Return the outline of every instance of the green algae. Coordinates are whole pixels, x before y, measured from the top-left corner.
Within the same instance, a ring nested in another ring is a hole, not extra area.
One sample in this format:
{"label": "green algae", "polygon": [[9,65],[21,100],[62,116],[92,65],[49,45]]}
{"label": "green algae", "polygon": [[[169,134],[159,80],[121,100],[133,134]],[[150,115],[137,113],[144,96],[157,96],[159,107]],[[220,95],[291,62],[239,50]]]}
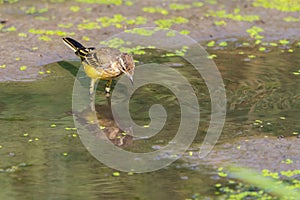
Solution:
{"label": "green algae", "polygon": [[91,4],[100,4],[107,5],[111,4],[116,5],[122,5],[123,1],[121,0],[74,0],[77,2]]}
{"label": "green algae", "polygon": [[235,13],[228,13],[224,10],[216,10],[218,11],[213,10],[209,10],[207,14],[205,15],[208,17],[213,17],[229,19],[236,21],[246,21],[251,22],[260,20],[260,17],[257,15],[243,15],[239,14],[239,10],[237,9],[233,12]]}
{"label": "green algae", "polygon": [[182,17],[171,17],[173,18],[165,19],[160,19],[155,21],[155,24],[160,28],[169,28],[175,24],[182,24],[187,23],[190,21],[186,18]]}
{"label": "green algae", "polygon": [[253,4],[254,7],[261,7],[266,8],[275,9],[286,12],[293,12],[300,11],[300,1],[298,0],[289,0],[291,1],[283,0],[273,0],[269,1],[263,0],[254,0],[252,4]]}
{"label": "green algae", "polygon": [[126,30],[123,32],[128,33],[136,34],[144,36],[150,36],[154,34],[155,32],[155,30],[151,30],[143,28],[133,28],[135,29]]}
{"label": "green algae", "polygon": [[75,33],[73,32],[67,32],[59,30],[53,30],[37,29],[32,29],[34,28],[30,29],[29,28],[28,32],[33,34],[40,35],[56,35],[64,37],[65,36],[75,35]]}
{"label": "green algae", "polygon": [[90,30],[99,29],[102,27],[96,22],[84,22],[86,23],[81,23],[77,25],[77,28],[80,30],[85,30],[83,29]]}
{"label": "green algae", "polygon": [[183,4],[175,3],[171,3],[169,6],[170,10],[183,10],[191,8],[191,5],[189,4]]}
{"label": "green algae", "polygon": [[78,6],[71,6],[70,9],[70,11],[75,12],[76,12],[80,11],[80,7]]}
{"label": "green algae", "polygon": [[143,11],[149,13],[159,13],[163,15],[167,15],[169,13],[166,9],[159,7],[146,7],[142,8]]}

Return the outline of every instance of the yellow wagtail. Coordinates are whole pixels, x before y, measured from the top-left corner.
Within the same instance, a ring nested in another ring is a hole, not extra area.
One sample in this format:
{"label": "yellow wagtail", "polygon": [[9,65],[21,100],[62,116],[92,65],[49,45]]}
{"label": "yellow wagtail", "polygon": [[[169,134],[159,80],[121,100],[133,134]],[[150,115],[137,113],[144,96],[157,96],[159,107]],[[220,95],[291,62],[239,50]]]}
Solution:
{"label": "yellow wagtail", "polygon": [[111,84],[113,78],[117,77],[123,73],[127,75],[131,82],[133,83],[133,77],[135,65],[134,61],[132,56],[126,53],[122,53],[117,49],[106,47],[101,48],[97,49],[92,47],[88,48],[85,47],[81,44],[72,38],[67,37],[63,39],[64,43],[74,51],[77,56],[79,56],[84,67],[84,70],[88,77],[90,77],[91,81],[89,93],[93,95],[95,88],[95,84],[97,80],[108,80],[105,89],[107,94],[111,93],[110,92],[110,88]]}

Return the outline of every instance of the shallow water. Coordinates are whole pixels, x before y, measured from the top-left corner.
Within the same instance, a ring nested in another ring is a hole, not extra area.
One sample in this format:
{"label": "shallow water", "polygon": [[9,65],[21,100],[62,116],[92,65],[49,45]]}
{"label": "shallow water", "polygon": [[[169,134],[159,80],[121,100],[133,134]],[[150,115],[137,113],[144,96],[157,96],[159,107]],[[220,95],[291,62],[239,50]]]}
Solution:
{"label": "shallow water", "polygon": [[[293,54],[274,50],[269,53],[259,53],[252,50],[242,50],[249,54],[255,53],[257,57],[249,60],[244,55],[238,55],[239,49],[228,51],[211,50],[218,55],[216,63],[222,74],[226,88],[228,104],[228,110],[225,127],[218,144],[213,153],[213,159],[209,158],[202,161],[195,157],[185,156],[166,168],[153,172],[131,175],[121,171],[118,177],[113,176],[115,170],[107,167],[90,155],[81,142],[79,137],[73,129],[74,125],[72,112],[72,92],[74,81],[78,66],[78,62],[64,62],[54,63],[44,67],[52,72],[45,77],[33,82],[14,82],[0,83],[0,124],[1,128],[0,141],[1,170],[0,177],[1,187],[0,191],[1,199],[36,199],[42,197],[49,199],[177,199],[204,197],[214,199],[215,185],[220,179],[217,175],[216,168],[223,162],[231,162],[230,157],[220,152],[227,152],[228,144],[233,145],[246,137],[257,136],[275,136],[282,135],[295,137],[292,133],[300,130],[299,119],[300,98],[299,77],[291,73],[299,69],[299,61],[300,51],[298,47]],[[180,112],[177,100],[167,89],[155,85],[151,85],[136,91],[130,103],[130,110],[133,118],[139,126],[149,124],[148,112],[149,106],[155,103],[162,103],[169,115],[164,129],[157,136],[147,139],[134,140],[125,150],[135,152],[146,152],[153,151],[167,144],[174,135],[178,127]],[[173,65],[175,69],[187,76],[198,96],[201,110],[201,121],[197,136],[189,151],[197,152],[208,126],[210,115],[210,102],[205,84],[199,76],[195,76],[191,67],[185,62],[178,58],[160,58],[158,54],[152,53],[150,57],[145,56],[141,57],[140,62],[150,60],[161,63],[167,63]],[[104,82],[99,82],[95,104],[107,111],[108,105],[103,90]],[[257,162],[262,157],[254,157],[249,160],[244,160],[238,164],[245,165]],[[231,149],[231,156],[240,157],[238,150]],[[255,120],[262,120],[261,124],[254,125]],[[272,152],[267,156],[272,157]],[[264,167],[268,168],[268,162]]]}

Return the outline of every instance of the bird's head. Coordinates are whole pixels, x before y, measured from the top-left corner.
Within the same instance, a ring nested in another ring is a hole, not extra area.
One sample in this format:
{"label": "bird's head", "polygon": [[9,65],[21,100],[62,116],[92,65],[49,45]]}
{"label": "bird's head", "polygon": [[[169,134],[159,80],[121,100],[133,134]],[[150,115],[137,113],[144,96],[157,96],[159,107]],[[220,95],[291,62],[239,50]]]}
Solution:
{"label": "bird's head", "polygon": [[132,56],[126,53],[123,53],[119,58],[120,66],[120,70],[129,78],[132,83],[133,83],[133,79],[135,64]]}

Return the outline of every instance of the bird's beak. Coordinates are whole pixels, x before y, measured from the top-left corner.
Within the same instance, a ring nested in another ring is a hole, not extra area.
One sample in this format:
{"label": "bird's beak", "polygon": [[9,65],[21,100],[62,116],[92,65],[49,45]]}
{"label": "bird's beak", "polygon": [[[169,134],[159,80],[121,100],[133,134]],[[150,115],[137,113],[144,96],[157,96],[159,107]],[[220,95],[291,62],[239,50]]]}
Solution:
{"label": "bird's beak", "polygon": [[127,74],[127,75],[130,80],[132,85],[133,85],[134,81],[133,83],[133,75],[129,74]]}

